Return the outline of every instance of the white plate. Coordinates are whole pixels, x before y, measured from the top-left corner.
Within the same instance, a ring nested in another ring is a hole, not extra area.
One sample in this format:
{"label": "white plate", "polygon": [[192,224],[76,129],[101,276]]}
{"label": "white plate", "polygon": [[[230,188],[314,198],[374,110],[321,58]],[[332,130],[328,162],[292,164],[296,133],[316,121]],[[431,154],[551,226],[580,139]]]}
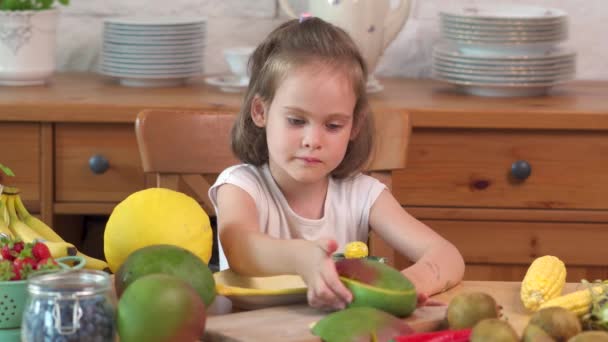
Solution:
{"label": "white plate", "polygon": [[111,76],[120,77],[126,77],[144,79],[156,79],[179,78],[186,78],[199,77],[203,75],[203,71],[195,72],[189,72],[173,71],[164,73],[142,72],[144,73],[136,72],[132,72],[122,71],[111,69],[107,69],[101,66],[98,69],[99,73]]}
{"label": "white plate", "polygon": [[491,60],[467,59],[433,54],[433,58],[439,62],[455,63],[463,66],[478,67],[506,68],[517,67],[533,68],[548,67],[553,67],[557,68],[566,67],[572,65],[576,65],[575,58],[565,58],[545,60]]}
{"label": "white plate", "polygon": [[193,17],[187,18],[183,17],[159,16],[152,17],[140,16],[130,16],[126,17],[117,17],[104,19],[104,23],[127,26],[180,26],[201,25],[207,22],[207,18],[201,17]]}
{"label": "white plate", "polygon": [[543,40],[553,39],[559,37],[567,36],[568,34],[567,30],[558,30],[538,32],[539,31],[516,31],[510,30],[494,31],[472,30],[455,29],[453,28],[442,26],[440,29],[441,34],[470,37],[481,39],[494,39],[492,40],[512,39]]}
{"label": "white plate", "polygon": [[463,91],[468,94],[479,96],[496,97],[513,97],[536,96],[546,95],[551,88],[564,82],[557,82],[542,84],[527,84],[507,85],[503,84],[499,85],[493,84],[488,84],[466,81],[452,80],[434,76],[434,79],[456,86]]}
{"label": "white plate", "polygon": [[464,34],[458,34],[445,31],[440,31],[443,38],[459,43],[478,44],[483,45],[487,44],[506,45],[518,44],[525,45],[532,45],[538,43],[551,43],[554,45],[557,43],[567,39],[567,33],[561,33],[549,36],[545,36],[541,37],[537,36],[511,36],[509,35],[499,36]]}
{"label": "white plate", "polygon": [[449,68],[454,68],[475,70],[496,71],[539,71],[554,71],[575,69],[576,65],[571,61],[542,65],[528,65],[524,64],[506,65],[483,64],[469,63],[465,63],[458,61],[455,62],[450,60],[446,60],[437,56],[433,56],[433,64]]}
{"label": "white plate", "polygon": [[439,14],[459,18],[485,19],[494,21],[497,20],[537,20],[558,19],[567,17],[567,13],[560,9],[531,6],[515,5],[511,4],[509,5],[486,5],[482,6],[468,5],[466,7],[453,10],[451,9],[441,10]]}
{"label": "white plate", "polygon": [[194,51],[179,52],[163,51],[132,52],[119,52],[111,50],[104,49],[102,52],[103,56],[107,56],[115,58],[132,59],[146,59],[150,60],[165,59],[172,60],[191,59],[198,58],[202,59],[204,55],[204,49],[198,49]]}
{"label": "white plate", "polygon": [[543,49],[541,54],[529,54],[531,55],[517,54],[499,53],[499,51],[483,51],[486,53],[470,54],[462,51],[460,47],[451,46],[444,44],[438,44],[433,49],[433,53],[443,56],[448,56],[457,58],[470,60],[499,61],[510,61],[539,60],[546,61],[550,60],[572,58],[576,56],[576,52],[570,48],[566,48],[553,46]]}
{"label": "white plate", "polygon": [[172,26],[153,28],[131,27],[119,27],[107,25],[104,25],[103,31],[115,34],[136,35],[156,35],[179,34],[186,34],[199,33],[201,32],[206,33],[207,31],[205,26],[179,27],[170,27]]}
{"label": "white plate", "polygon": [[141,70],[125,68],[108,67],[103,65],[100,65],[99,69],[105,73],[117,75],[129,76],[145,78],[169,78],[194,76],[203,75],[203,67],[199,68],[186,70]]}
{"label": "white plate", "polygon": [[455,79],[466,81],[472,81],[484,83],[499,84],[539,83],[544,83],[562,81],[570,80],[574,78],[574,73],[563,74],[547,76],[502,76],[480,75],[463,74],[455,72],[450,72],[440,71],[433,67],[432,71],[434,74],[444,78]]}
{"label": "white plate", "polygon": [[158,46],[136,45],[124,45],[109,43],[104,43],[101,49],[105,52],[126,53],[124,54],[158,55],[160,54],[165,55],[169,53],[178,53],[183,54],[190,53],[198,55],[204,50],[205,46],[204,44],[195,46],[191,45],[181,46]]}
{"label": "white plate", "polygon": [[449,24],[468,25],[475,25],[487,27],[491,26],[496,28],[520,26],[525,27],[530,30],[536,29],[541,30],[549,29],[549,28],[557,26],[568,26],[568,19],[555,19],[539,21],[508,20],[488,20],[480,19],[460,18],[444,16],[440,16],[440,22]]}
{"label": "white plate", "polygon": [[203,39],[207,36],[203,33],[165,35],[122,35],[104,32],[103,36],[104,40],[113,41],[125,42],[136,41],[143,41],[158,42],[171,41],[194,40],[199,40]]}
{"label": "white plate", "polygon": [[505,30],[508,31],[525,32],[544,33],[556,31],[567,30],[568,27],[566,22],[547,25],[537,25],[533,26],[521,24],[505,25],[477,24],[463,23],[441,20],[440,26],[453,29],[470,30],[488,32],[501,32]]}
{"label": "white plate", "polygon": [[434,62],[432,68],[440,72],[451,72],[465,75],[469,75],[496,76],[496,77],[503,76],[548,76],[569,75],[575,73],[575,67],[550,70],[518,70],[514,69],[498,70],[489,70],[470,68],[463,68],[443,65]]}
{"label": "white plate", "polygon": [[184,58],[178,58],[171,56],[163,56],[159,58],[151,58],[147,57],[143,58],[133,58],[127,57],[120,55],[114,55],[103,53],[102,56],[102,60],[114,63],[132,64],[145,65],[172,65],[193,64],[197,63],[202,64],[203,60],[202,54],[201,56],[194,56],[192,57],[188,56]]}
{"label": "white plate", "polygon": [[114,39],[103,36],[103,43],[107,44],[124,46],[143,47],[200,47],[205,44],[205,40],[202,38],[193,39],[175,40],[160,40],[160,41],[145,39],[135,39],[131,40],[125,39]]}
{"label": "white plate", "polygon": [[139,64],[116,62],[109,61],[105,59],[101,59],[101,65],[108,69],[120,69],[138,71],[154,71],[152,72],[161,71],[192,71],[199,70],[203,68],[203,63],[199,62],[195,63],[181,64]]}
{"label": "white plate", "polygon": [[233,75],[224,75],[222,76],[214,76],[205,78],[205,83],[210,85],[216,87],[222,91],[234,93],[241,92],[245,91],[248,85],[248,80],[244,80],[237,77]]}

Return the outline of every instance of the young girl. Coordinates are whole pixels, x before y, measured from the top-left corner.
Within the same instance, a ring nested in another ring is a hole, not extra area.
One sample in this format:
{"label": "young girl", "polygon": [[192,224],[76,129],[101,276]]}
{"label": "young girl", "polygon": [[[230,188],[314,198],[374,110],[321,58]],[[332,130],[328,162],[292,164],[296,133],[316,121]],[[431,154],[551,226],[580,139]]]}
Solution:
{"label": "young girl", "polygon": [[251,276],[266,276],[282,274],[299,274],[307,284],[309,305],[319,308],[340,309],[352,300],[352,296],[339,279],[331,255],[352,241],[367,241],[370,227],[400,253],[416,263],[401,272],[415,284],[422,299],[458,283],[463,277],[464,263],[458,249],[405,211],[382,183],[359,172],[370,156],[372,139],[372,119],[366,95],[366,65],[355,44],[344,31],[318,18],[286,22],[272,32],[255,50],[250,61],[251,77],[245,100],[232,131],[232,147],[236,155],[244,164],[233,166],[223,171],[209,192],[217,213],[220,242],[220,269],[231,268],[238,273]]}

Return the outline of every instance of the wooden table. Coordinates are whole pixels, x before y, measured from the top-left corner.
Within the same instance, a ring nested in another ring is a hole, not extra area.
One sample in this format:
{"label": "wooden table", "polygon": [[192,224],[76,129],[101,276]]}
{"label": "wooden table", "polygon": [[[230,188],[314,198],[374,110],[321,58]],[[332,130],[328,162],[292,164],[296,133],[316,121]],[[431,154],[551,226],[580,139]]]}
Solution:
{"label": "wooden table", "polygon": [[[286,342],[291,341],[321,341],[310,333],[310,324],[321,319],[326,314],[308,307],[304,304],[284,306],[208,317],[204,342],[276,341]],[[466,281],[444,293],[434,296],[433,298],[447,303],[456,295],[463,292],[481,291],[491,294],[503,308],[503,315],[520,335],[528,322],[529,316],[519,298],[520,282]],[[426,307],[416,310],[413,317],[406,319],[416,331],[428,331],[437,329],[441,321],[436,317],[443,317],[446,307]],[[567,283],[563,293],[568,293],[583,288],[581,283]]]}

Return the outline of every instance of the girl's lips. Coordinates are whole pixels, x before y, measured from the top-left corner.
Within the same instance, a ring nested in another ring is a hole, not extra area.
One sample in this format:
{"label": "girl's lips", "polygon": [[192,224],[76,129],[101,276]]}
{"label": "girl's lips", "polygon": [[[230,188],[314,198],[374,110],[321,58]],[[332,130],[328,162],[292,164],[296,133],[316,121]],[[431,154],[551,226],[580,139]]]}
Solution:
{"label": "girl's lips", "polygon": [[321,161],[320,159],[309,157],[301,157],[298,159],[300,159],[308,163],[320,163]]}

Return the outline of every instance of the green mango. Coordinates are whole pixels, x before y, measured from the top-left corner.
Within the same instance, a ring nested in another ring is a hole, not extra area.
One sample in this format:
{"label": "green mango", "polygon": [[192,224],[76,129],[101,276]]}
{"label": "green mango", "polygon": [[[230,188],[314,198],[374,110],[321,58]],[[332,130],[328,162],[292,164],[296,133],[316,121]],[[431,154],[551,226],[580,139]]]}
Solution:
{"label": "green mango", "polygon": [[212,274],[207,265],[198,256],[186,249],[173,245],[168,245],[161,244],[157,245],[151,245],[138,249],[131,253],[117,271],[115,277],[115,287],[119,297],[131,283],[143,276],[158,273],[174,275],[189,283],[196,290],[207,307],[212,304],[216,295],[215,282]]}
{"label": "green mango", "polygon": [[328,315],[314,325],[311,332],[326,342],[386,342],[391,340],[397,336],[411,334],[414,330],[402,320],[392,315],[380,310],[369,307],[353,307],[332,313]]}
{"label": "green mango", "polygon": [[405,317],[410,315],[416,309],[417,299],[417,294],[414,285],[402,273],[388,265],[377,261],[365,259],[343,259],[336,262],[336,268],[341,280],[345,285],[353,294],[353,300],[348,307],[371,307],[382,310],[399,317]]}
{"label": "green mango", "polygon": [[164,274],[150,274],[142,277],[134,281],[125,291],[121,297],[118,304],[117,326],[121,342],[156,342],[195,341],[203,335],[206,321],[206,315],[205,306],[201,298],[191,285],[176,276]]}

